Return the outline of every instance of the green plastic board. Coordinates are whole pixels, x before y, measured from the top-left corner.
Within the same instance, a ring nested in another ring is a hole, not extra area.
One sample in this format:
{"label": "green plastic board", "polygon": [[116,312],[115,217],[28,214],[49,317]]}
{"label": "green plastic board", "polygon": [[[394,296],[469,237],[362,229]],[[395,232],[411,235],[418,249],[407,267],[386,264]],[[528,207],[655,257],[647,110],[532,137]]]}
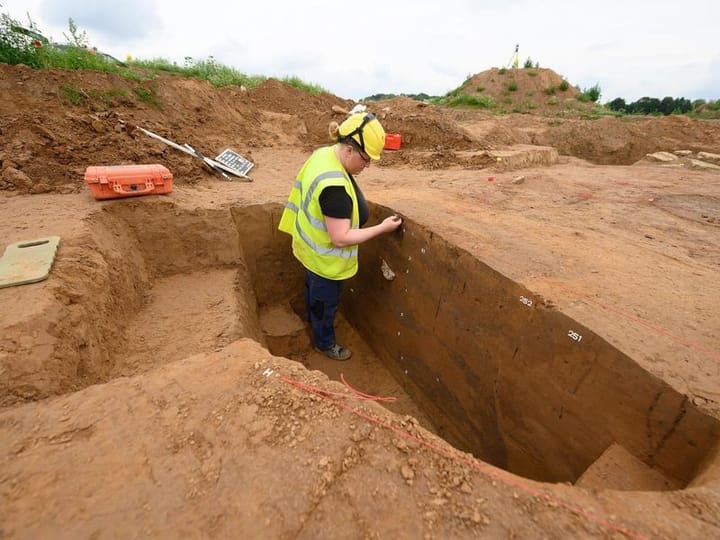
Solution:
{"label": "green plastic board", "polygon": [[44,280],[48,277],[60,240],[59,236],[48,237],[15,243],[7,246],[0,262],[0,288],[32,283]]}

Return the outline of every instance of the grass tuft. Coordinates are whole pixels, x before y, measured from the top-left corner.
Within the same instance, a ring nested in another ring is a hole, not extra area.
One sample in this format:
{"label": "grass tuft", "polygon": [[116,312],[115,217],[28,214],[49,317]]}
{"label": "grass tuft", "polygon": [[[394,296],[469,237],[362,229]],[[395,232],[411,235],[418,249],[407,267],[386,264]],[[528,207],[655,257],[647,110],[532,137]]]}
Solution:
{"label": "grass tuft", "polygon": [[476,96],[468,94],[453,94],[437,100],[437,103],[443,105],[450,107],[461,107],[487,109],[495,109],[495,102],[490,96]]}

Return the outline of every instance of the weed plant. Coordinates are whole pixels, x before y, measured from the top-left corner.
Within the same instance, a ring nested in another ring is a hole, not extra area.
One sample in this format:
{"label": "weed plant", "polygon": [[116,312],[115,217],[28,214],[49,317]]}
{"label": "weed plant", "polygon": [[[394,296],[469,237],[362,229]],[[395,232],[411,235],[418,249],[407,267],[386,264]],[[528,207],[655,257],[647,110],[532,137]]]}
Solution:
{"label": "weed plant", "polygon": [[450,107],[461,107],[487,109],[495,109],[495,102],[490,96],[477,96],[466,94],[453,94],[435,101],[438,104]]}
{"label": "weed plant", "polygon": [[141,101],[150,105],[156,108],[161,108],[155,91],[152,87],[150,89],[138,86],[133,88],[133,92]]}
{"label": "weed plant", "polygon": [[43,45],[42,41],[37,37],[33,37],[32,33],[35,32],[34,26],[31,22],[29,30],[21,31],[21,26],[7,14],[0,14],[0,62],[6,63],[11,65],[22,64],[32,67],[37,68],[41,67],[38,60],[36,53],[37,48]]}
{"label": "weed plant", "polygon": [[302,90],[308,93],[313,94],[327,93],[327,90],[320,86],[308,83],[306,83],[297,77],[295,76],[285,77],[281,80],[286,84],[297,89]]}

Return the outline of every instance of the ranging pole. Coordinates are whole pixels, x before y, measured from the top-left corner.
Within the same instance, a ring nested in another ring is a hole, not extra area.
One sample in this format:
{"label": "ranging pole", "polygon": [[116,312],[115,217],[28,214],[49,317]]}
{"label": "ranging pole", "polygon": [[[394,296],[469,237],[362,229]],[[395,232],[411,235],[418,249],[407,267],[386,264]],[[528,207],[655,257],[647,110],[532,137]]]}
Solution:
{"label": "ranging pole", "polygon": [[507,65],[507,67],[511,67],[511,65],[514,69],[518,69],[519,65],[519,44],[516,44],[514,52],[510,60]]}

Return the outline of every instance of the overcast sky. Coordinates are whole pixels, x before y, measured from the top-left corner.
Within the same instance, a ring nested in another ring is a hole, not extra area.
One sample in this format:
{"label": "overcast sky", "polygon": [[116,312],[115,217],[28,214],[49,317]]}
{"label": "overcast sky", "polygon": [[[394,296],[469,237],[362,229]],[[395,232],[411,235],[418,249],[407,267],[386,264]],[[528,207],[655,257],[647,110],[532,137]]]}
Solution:
{"label": "overcast sky", "polygon": [[253,0],[249,2],[226,0],[127,0],[109,3],[96,0],[0,0],[1,11],[24,23],[28,13],[39,29],[54,40],[64,43],[70,17],[87,34],[91,45],[122,60],[129,54],[138,59],[164,58],[182,65],[186,56],[202,60],[211,57],[248,75],[273,77],[296,76],[343,98],[357,99],[378,93],[421,93],[440,96],[459,86],[470,75],[509,64],[517,43],[521,67],[527,57],[565,77],[570,83],[583,89],[599,84],[603,103],[620,96],[630,103],[644,96],[720,99],[720,1],[716,0],[605,0],[597,3],[553,0],[436,0],[351,2],[311,0]]}

